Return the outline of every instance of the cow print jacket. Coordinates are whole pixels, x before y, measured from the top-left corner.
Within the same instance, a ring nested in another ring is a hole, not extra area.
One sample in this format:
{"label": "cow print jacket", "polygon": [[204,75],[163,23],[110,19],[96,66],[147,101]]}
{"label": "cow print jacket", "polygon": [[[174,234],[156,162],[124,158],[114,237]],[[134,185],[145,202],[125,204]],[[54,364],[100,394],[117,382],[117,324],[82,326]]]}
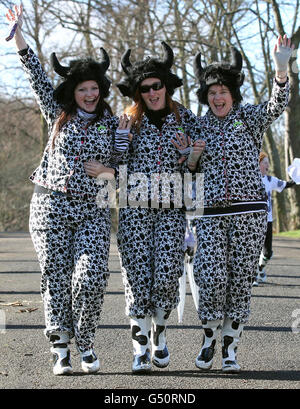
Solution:
{"label": "cow print jacket", "polygon": [[53,98],[53,88],[37,57],[29,46],[27,54],[21,56],[21,62],[28,77],[36,99],[42,113],[48,125],[49,133],[49,138],[42,157],[40,164],[30,177],[34,183],[49,189],[70,194],[73,198],[84,199],[95,198],[99,190],[103,188],[106,182],[96,181],[96,179],[87,175],[83,167],[83,163],[93,159],[98,161],[106,166],[110,166],[110,162],[113,154],[113,137],[118,124],[118,118],[110,115],[106,110],[104,117],[86,129],[84,121],[77,115],[72,118],[66,123],[56,137],[54,149],[52,146],[53,132],[54,126],[61,109],[57,102]]}
{"label": "cow print jacket", "polygon": [[269,101],[256,105],[247,104],[243,105],[234,105],[224,120],[218,119],[210,110],[202,117],[198,117],[198,129],[202,139],[206,140],[206,147],[199,161],[197,171],[204,174],[204,207],[220,208],[229,207],[235,202],[249,202],[265,200],[266,195],[258,163],[258,159],[262,144],[263,134],[275,119],[279,117],[286,107],[288,102],[289,88],[288,82],[280,86],[275,80],[271,97]]}
{"label": "cow print jacket", "polygon": [[126,185],[128,202],[127,205],[135,207],[172,207],[184,208],[184,174],[189,172],[186,161],[182,165],[177,162],[182,156],[170,140],[176,140],[176,134],[180,132],[190,136],[194,140],[199,137],[191,132],[196,128],[197,118],[191,111],[179,105],[179,110],[181,121],[177,122],[174,113],[168,114],[160,131],[154,124],[150,123],[149,118],[144,113],[139,133],[134,127],[131,131],[133,137],[128,149],[122,160],[121,165],[125,165],[126,172],[124,177],[120,166],[119,182],[120,192],[119,198],[122,203],[123,194],[122,183],[127,177]]}

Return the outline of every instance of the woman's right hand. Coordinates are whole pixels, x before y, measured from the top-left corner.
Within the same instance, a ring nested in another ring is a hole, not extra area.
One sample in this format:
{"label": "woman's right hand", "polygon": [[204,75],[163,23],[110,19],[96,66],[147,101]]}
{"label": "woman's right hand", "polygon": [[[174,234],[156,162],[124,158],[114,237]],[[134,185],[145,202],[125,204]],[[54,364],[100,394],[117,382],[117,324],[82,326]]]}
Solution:
{"label": "woman's right hand", "polygon": [[14,23],[18,23],[18,28],[21,29],[23,22],[23,8],[22,4],[19,6],[15,5],[14,8],[14,12],[10,8],[6,14],[6,17],[9,23],[9,24],[13,25]]}
{"label": "woman's right hand", "polygon": [[129,139],[130,140],[132,139],[132,135],[130,132],[130,128],[131,130],[133,120],[125,114],[121,114],[123,115],[120,115],[119,122],[118,130],[125,131],[125,130],[128,131]]}
{"label": "woman's right hand", "polygon": [[187,163],[190,170],[195,170],[197,166],[197,163],[205,148],[205,141],[201,139],[197,139],[199,140],[196,140],[189,155]]}
{"label": "woman's right hand", "polygon": [[6,14],[7,21],[8,21],[10,25],[10,29],[12,30],[14,25],[17,24],[17,28],[14,37],[17,49],[19,51],[27,48],[27,44],[24,39],[22,34],[22,30],[21,30],[23,22],[23,8],[22,4],[18,6],[16,4],[14,7],[14,11],[10,9],[8,11]]}

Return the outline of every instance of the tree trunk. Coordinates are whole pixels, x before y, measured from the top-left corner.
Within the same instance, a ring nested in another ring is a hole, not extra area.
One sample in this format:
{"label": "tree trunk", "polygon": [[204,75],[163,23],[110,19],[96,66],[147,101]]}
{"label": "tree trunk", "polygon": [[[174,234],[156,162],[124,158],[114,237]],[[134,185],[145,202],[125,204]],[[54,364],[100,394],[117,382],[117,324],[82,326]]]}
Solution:
{"label": "tree trunk", "polygon": [[[290,95],[289,104],[285,112],[285,142],[289,146],[285,146],[286,160],[288,155],[291,162],[295,157],[300,158],[300,135],[299,131],[300,127],[300,118],[299,105],[300,101],[299,90],[299,71],[297,66],[296,57],[297,53],[296,50],[289,63],[288,73],[290,84]],[[291,207],[290,212],[291,215],[290,220],[290,227],[292,230],[300,228],[300,189],[297,187],[288,190],[288,195]],[[272,0],[273,11],[274,11],[276,22],[276,26],[279,33],[283,36],[285,30],[282,21],[279,7],[276,0]],[[295,47],[295,51],[299,46],[300,38],[300,27],[298,27],[297,31],[290,37]]]}
{"label": "tree trunk", "polygon": [[[287,230],[288,226],[286,206],[284,195],[283,193],[276,193],[274,199],[273,208],[273,212],[275,216],[274,227],[277,232]],[[275,143],[271,129],[269,128],[266,133],[265,143],[266,143],[268,155],[270,159],[271,170],[271,174],[275,175],[280,179],[285,179],[282,175],[280,161],[279,153],[277,147]]]}
{"label": "tree trunk", "polygon": [[[285,117],[286,128],[285,129],[285,140],[289,145],[285,148],[290,154],[290,165],[294,158],[300,158],[300,135],[299,131],[300,127],[300,115],[299,108],[300,104],[299,87],[299,72],[295,56],[294,55],[289,64],[289,69],[288,71],[290,83],[290,97],[289,104],[286,110]],[[300,228],[300,190],[298,186],[288,190],[288,195],[291,205],[291,212],[290,227],[292,230]],[[300,27],[292,37],[292,41],[296,49],[298,48],[300,40]]]}

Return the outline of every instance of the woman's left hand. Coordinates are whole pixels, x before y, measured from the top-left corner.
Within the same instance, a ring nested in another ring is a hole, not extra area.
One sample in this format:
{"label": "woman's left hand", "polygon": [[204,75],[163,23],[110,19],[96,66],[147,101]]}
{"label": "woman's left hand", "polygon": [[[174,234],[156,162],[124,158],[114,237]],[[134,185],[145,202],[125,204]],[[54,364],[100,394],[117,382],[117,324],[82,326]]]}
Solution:
{"label": "woman's left hand", "polygon": [[172,143],[177,149],[182,156],[178,161],[179,164],[183,163],[189,155],[190,151],[191,140],[189,136],[179,132],[180,133],[176,133],[176,141],[172,139],[171,141]]}
{"label": "woman's left hand", "polygon": [[294,49],[294,44],[291,44],[291,39],[284,35],[283,37],[279,36],[273,50],[273,58],[275,66],[276,75],[276,79],[279,79],[280,83],[282,79],[284,83],[287,75],[288,63]]}
{"label": "woman's left hand", "polygon": [[122,114],[119,118],[119,125],[117,131],[127,131],[129,140],[130,142],[132,139],[132,135],[130,132],[133,122],[133,118],[127,116],[126,114]]}

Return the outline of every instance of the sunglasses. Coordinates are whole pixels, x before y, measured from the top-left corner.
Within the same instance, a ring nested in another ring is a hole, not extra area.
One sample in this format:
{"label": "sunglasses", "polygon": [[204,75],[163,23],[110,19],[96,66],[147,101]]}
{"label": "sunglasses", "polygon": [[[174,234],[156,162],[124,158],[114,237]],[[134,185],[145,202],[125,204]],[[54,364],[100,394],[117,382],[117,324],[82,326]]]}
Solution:
{"label": "sunglasses", "polygon": [[150,90],[151,89],[155,91],[157,91],[163,88],[164,86],[165,85],[161,82],[156,82],[150,85],[141,85],[139,88],[140,92],[143,93],[148,93]]}

